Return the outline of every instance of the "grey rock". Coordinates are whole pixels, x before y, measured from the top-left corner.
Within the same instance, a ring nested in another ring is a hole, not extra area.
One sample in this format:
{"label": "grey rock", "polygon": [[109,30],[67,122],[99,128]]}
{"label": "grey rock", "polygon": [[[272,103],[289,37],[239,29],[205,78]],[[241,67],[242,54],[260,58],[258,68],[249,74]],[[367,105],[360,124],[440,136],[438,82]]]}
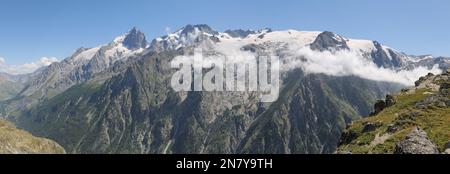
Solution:
{"label": "grey rock", "polygon": [[440,91],[449,89],[450,87],[450,83],[444,83],[440,85]]}
{"label": "grey rock", "polygon": [[348,151],[337,151],[336,154],[347,155],[354,154],[352,152]]}
{"label": "grey rock", "polygon": [[386,107],[390,107],[394,105],[395,103],[396,105],[396,99],[393,97],[395,96],[389,95],[386,96],[386,102],[385,100],[386,104]]}
{"label": "grey rock", "polygon": [[386,95],[386,99],[384,100],[379,100],[375,103],[374,108],[374,112],[371,113],[371,116],[376,115],[385,109],[385,108],[393,106],[396,102],[396,100],[394,96],[390,95]]}
{"label": "grey rock", "polygon": [[312,50],[322,51],[329,50],[348,50],[349,48],[344,38],[334,33],[327,31],[324,32],[318,35],[316,39],[310,46]]}
{"label": "grey rock", "polygon": [[398,131],[400,126],[396,124],[389,124],[387,128],[387,132],[390,133],[394,133]]}
{"label": "grey rock", "polygon": [[377,50],[373,51],[371,55],[375,64],[379,67],[389,68],[394,67],[394,66],[390,59],[388,55],[388,53],[386,53],[382,47],[382,45],[376,41],[373,42],[373,43],[376,49]]}
{"label": "grey rock", "polygon": [[350,130],[349,131],[345,131],[343,132],[339,141],[339,145],[343,145],[348,144],[350,143],[358,137],[358,133]]}
{"label": "grey rock", "polygon": [[382,111],[386,108],[386,102],[383,100],[379,100],[375,103],[374,108],[374,112],[370,114],[372,115],[376,115]]}
{"label": "grey rock", "polygon": [[169,35],[167,35],[157,39],[154,39],[150,45],[148,51],[151,52],[160,52],[169,51],[180,50],[185,47],[194,46],[200,43],[211,42],[216,43],[221,41],[218,37],[219,33],[207,25],[203,24],[197,25],[190,25],[190,23],[173,34],[177,34],[176,41],[171,40]]}
{"label": "grey rock", "polygon": [[444,146],[445,149],[450,149],[450,141],[448,141]]}
{"label": "grey rock", "polygon": [[236,38],[244,38],[251,34],[255,34],[258,32],[251,30],[245,30],[240,29],[236,30],[226,30],[225,33],[226,33],[230,36]]}
{"label": "grey rock", "polygon": [[448,141],[444,146],[445,151],[443,152],[446,154],[450,154],[450,141]]}
{"label": "grey rock", "polygon": [[371,132],[376,130],[376,129],[382,125],[383,124],[379,122],[373,123],[370,122],[365,124],[364,125],[362,132],[363,133]]}
{"label": "grey rock", "polygon": [[412,89],[405,88],[400,90],[402,91],[400,92],[404,93],[408,92]]}
{"label": "grey rock", "polygon": [[415,127],[410,134],[407,135],[405,139],[396,144],[395,150],[394,154],[437,154],[440,152],[439,151],[437,147],[428,137],[425,131],[424,131],[417,127]]}
{"label": "grey rock", "polygon": [[145,34],[140,31],[135,27],[126,35],[126,36],[123,42],[123,43],[128,49],[133,50],[139,49],[141,48],[145,48],[147,45],[148,44],[146,40]]}
{"label": "grey rock", "polygon": [[190,25],[187,25],[183,28],[182,29],[181,35],[187,35],[193,33],[197,30],[201,32],[202,32],[214,35],[218,35],[219,33],[207,25],[206,24],[192,25],[188,24]]}

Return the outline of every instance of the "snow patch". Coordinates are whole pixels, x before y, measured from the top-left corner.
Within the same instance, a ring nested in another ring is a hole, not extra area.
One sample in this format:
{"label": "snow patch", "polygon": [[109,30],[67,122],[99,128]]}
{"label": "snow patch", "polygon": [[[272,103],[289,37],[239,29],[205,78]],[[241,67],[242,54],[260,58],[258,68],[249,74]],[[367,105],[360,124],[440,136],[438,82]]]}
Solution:
{"label": "snow patch", "polygon": [[92,59],[99,50],[100,50],[101,46],[93,48],[92,48],[82,52],[74,57],[72,60],[75,61],[79,61],[88,60]]}
{"label": "snow patch", "polygon": [[347,42],[347,44],[351,50],[357,51],[361,51],[366,53],[370,53],[374,50],[376,49],[373,43],[373,41],[367,40],[349,39]]}

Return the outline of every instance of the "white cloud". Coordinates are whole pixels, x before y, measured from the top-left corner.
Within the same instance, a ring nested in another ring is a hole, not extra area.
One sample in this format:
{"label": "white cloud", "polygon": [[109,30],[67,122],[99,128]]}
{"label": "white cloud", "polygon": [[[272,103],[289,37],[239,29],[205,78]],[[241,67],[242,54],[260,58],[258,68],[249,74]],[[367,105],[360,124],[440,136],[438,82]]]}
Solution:
{"label": "white cloud", "polygon": [[8,65],[3,57],[0,57],[0,72],[4,72],[12,74],[22,74],[31,73],[42,67],[47,66],[48,66],[53,63],[59,61],[57,58],[53,57],[43,57],[39,60],[35,62],[23,64],[24,65]]}
{"label": "white cloud", "polygon": [[2,57],[0,57],[0,66],[4,64],[5,63],[5,59]]}
{"label": "white cloud", "polygon": [[397,71],[390,69],[379,67],[370,60],[363,57],[358,53],[354,51],[339,51],[333,52],[327,51],[321,52],[312,50],[308,47],[303,47],[301,48],[292,48],[291,51],[296,50],[293,55],[286,58],[283,66],[286,71],[296,68],[300,68],[307,73],[321,73],[334,76],[347,76],[352,75],[371,80],[378,81],[394,82],[409,86],[413,85],[416,80],[430,72],[437,74],[442,72],[437,65],[430,69],[423,67],[418,67],[412,70],[405,70]]}
{"label": "white cloud", "polygon": [[166,28],[165,26],[165,33],[167,34],[171,34],[172,33],[171,28],[167,26]]}
{"label": "white cloud", "polygon": [[[282,63],[280,67],[280,72],[286,72],[300,67],[305,73],[319,73],[334,76],[357,76],[364,79],[398,83],[408,86],[413,86],[416,80],[430,72],[436,74],[442,73],[442,70],[436,65],[430,69],[421,66],[411,70],[396,70],[387,68],[379,67],[370,59],[363,57],[360,52],[354,51],[325,51],[323,52],[311,50],[309,46],[297,45],[294,43],[290,43],[285,51],[278,52]],[[249,60],[256,58],[256,54],[246,51],[242,51],[243,44],[238,42],[223,42],[213,45],[214,50],[226,55],[227,61],[239,62],[244,63]],[[212,56],[204,59],[203,61],[214,61],[214,58],[221,58]],[[275,52],[270,54],[276,54]]]}

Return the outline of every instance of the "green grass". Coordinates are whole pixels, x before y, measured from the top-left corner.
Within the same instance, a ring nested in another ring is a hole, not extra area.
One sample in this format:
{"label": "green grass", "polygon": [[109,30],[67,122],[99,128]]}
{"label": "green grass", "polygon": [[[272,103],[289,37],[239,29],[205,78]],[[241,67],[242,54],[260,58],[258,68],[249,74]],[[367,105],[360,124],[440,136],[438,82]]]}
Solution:
{"label": "green grass", "polygon": [[[439,107],[432,105],[427,105],[426,109],[419,109],[415,107],[415,104],[425,99],[432,94],[431,89],[418,89],[414,94],[406,94],[404,93],[396,96],[397,102],[394,106],[387,108],[375,116],[363,119],[353,122],[347,131],[352,131],[357,133],[357,138],[347,144],[342,145],[337,149],[340,151],[348,151],[359,154],[362,153],[394,153],[395,144],[403,139],[410,132],[413,127],[418,126],[422,128],[428,135],[431,140],[438,145],[439,149],[443,152],[445,143],[450,141],[450,107]],[[372,142],[376,134],[383,135],[388,134],[387,130],[389,125],[397,125],[400,130],[391,134],[389,138],[384,142],[373,147],[367,145]],[[363,125],[368,122],[373,123],[379,122],[383,124],[372,132],[362,133]]]}

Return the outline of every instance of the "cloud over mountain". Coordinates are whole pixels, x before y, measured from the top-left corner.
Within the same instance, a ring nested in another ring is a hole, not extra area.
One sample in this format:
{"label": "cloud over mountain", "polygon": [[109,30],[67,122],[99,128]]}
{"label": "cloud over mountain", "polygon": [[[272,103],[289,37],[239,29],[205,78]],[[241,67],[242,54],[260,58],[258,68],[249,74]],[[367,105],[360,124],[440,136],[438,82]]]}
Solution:
{"label": "cloud over mountain", "polygon": [[20,65],[13,65],[7,64],[7,62],[4,57],[0,57],[0,72],[3,72],[11,74],[22,74],[31,73],[40,68],[46,66],[48,66],[53,63],[59,61],[57,58],[53,57],[44,57],[40,58],[40,60],[33,62]]}
{"label": "cloud over mountain", "polygon": [[382,81],[399,83],[408,86],[414,85],[414,81],[430,72],[433,73],[438,74],[443,71],[436,65],[431,69],[422,66],[409,70],[397,70],[379,67],[372,61],[363,57],[355,51],[344,50],[338,51],[316,51],[312,50],[308,47],[303,47],[301,48],[292,48],[291,51],[296,49],[293,56],[286,57],[283,65],[286,67],[282,69],[288,70],[296,68],[300,68],[307,73],[321,73],[334,76],[357,76],[366,79],[378,81]]}

